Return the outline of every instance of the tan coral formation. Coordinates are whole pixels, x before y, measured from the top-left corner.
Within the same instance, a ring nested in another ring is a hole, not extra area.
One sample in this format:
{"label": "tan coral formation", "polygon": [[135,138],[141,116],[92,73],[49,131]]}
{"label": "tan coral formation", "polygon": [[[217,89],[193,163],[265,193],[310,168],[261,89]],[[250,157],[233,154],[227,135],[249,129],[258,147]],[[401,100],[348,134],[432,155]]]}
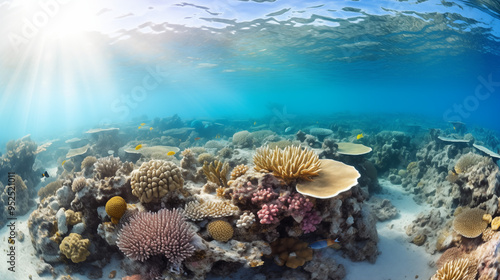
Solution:
{"label": "tan coral formation", "polygon": [[285,265],[290,268],[294,269],[300,266],[302,266],[308,261],[312,260],[313,256],[313,252],[311,248],[308,247],[308,243],[299,240],[294,238],[281,238],[271,243],[272,253],[275,263],[281,266]]}
{"label": "tan coral formation", "polygon": [[227,222],[222,220],[211,221],[207,226],[207,230],[211,237],[217,241],[226,242],[232,238],[234,233],[234,230],[230,223]]}
{"label": "tan coral formation", "polygon": [[229,164],[227,163],[223,163],[217,160],[215,160],[209,164],[206,160],[203,165],[203,172],[207,178],[208,181],[215,183],[219,186],[226,187],[228,186],[227,177],[227,176],[229,169]]}
{"label": "tan coral formation", "polygon": [[450,261],[444,264],[436,273],[430,280],[474,280],[477,274],[476,264],[468,258],[462,258]]}
{"label": "tan coral formation", "polygon": [[341,193],[346,191],[358,184],[357,180],[361,175],[355,168],[338,161],[327,159],[320,160],[321,166],[321,171],[317,177],[313,181],[307,182],[301,182],[297,184],[296,188],[298,192],[304,195],[311,196],[316,198],[325,199],[334,197]]}
{"label": "tan coral formation", "polygon": [[248,171],[249,167],[243,164],[239,164],[241,165],[238,165],[232,170],[231,175],[231,180],[234,180],[243,175]]}
{"label": "tan coral formation", "polygon": [[218,218],[235,215],[239,213],[239,208],[229,202],[225,201],[212,201],[204,202],[192,201],[186,204],[184,211],[185,216],[191,220],[196,221],[200,221],[208,217],[213,218]]}
{"label": "tan coral formation", "polygon": [[454,168],[456,173],[460,174],[468,172],[471,168],[480,162],[483,161],[483,157],[479,155],[469,152],[469,153],[462,155],[457,162]]}
{"label": "tan coral formation", "polygon": [[288,182],[290,182],[296,179],[302,179],[308,181],[312,181],[314,176],[318,176],[321,170],[321,165],[318,156],[314,151],[302,149],[300,146],[289,146],[283,149],[270,149],[267,145],[258,149],[257,150],[253,158],[255,166],[255,170],[261,172],[272,172],[274,176],[279,177]]}
{"label": "tan coral formation", "polygon": [[488,224],[483,218],[484,214],[486,214],[485,210],[477,208],[470,209],[464,209],[461,213],[457,215],[453,221],[453,229],[460,234],[465,237],[470,238],[474,238],[479,236],[486,228]]}
{"label": "tan coral formation", "polygon": [[182,189],[184,181],[181,174],[181,171],[174,163],[161,160],[152,160],[142,164],[139,169],[135,170],[131,173],[131,182],[132,194],[139,198],[142,203],[158,202],[159,200],[170,192]]}
{"label": "tan coral formation", "polygon": [[75,233],[70,233],[69,236],[65,237],[62,241],[59,247],[62,254],[63,254],[74,263],[78,263],[86,260],[86,257],[90,255],[90,253],[87,249],[90,244],[90,239],[82,239],[82,235]]}

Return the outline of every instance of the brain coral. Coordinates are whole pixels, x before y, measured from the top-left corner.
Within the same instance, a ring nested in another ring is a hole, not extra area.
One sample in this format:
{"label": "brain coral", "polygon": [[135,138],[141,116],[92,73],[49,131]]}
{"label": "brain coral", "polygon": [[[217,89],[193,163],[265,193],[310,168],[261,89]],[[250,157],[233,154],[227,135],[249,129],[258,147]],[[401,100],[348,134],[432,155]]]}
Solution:
{"label": "brain coral", "polygon": [[234,230],[230,223],[227,222],[222,220],[219,220],[211,222],[207,225],[208,234],[209,233],[211,237],[218,241],[225,242],[226,242],[233,237]]}
{"label": "brain coral", "polygon": [[111,221],[115,224],[118,224],[119,221],[127,209],[127,204],[125,200],[121,197],[119,196],[115,196],[110,199],[107,202],[105,206],[106,213],[111,217]]}
{"label": "brain coral", "polygon": [[128,257],[133,260],[143,261],[152,256],[159,255],[164,255],[173,265],[173,269],[178,269],[180,265],[185,259],[193,254],[195,247],[190,243],[195,233],[185,221],[181,213],[178,209],[170,210],[162,209],[156,213],[148,212],[141,212],[133,216],[128,223],[124,225],[118,234],[117,242],[118,248]]}
{"label": "brain coral", "polygon": [[86,249],[89,247],[90,243],[89,239],[82,239],[82,235],[75,233],[70,233],[69,236],[65,237],[62,241],[59,247],[62,254],[64,254],[67,258],[72,260],[75,263],[85,261],[86,257],[90,255],[90,252]]}
{"label": "brain coral", "polygon": [[288,182],[300,178],[308,181],[312,181],[312,177],[317,176],[321,170],[319,158],[313,151],[305,150],[298,146],[289,146],[283,149],[276,148],[271,150],[268,146],[258,148],[253,158],[255,166],[255,170],[261,172],[271,172],[276,176],[281,178]]}
{"label": "brain coral", "polygon": [[139,198],[141,202],[146,203],[153,202],[157,202],[169,192],[181,189],[183,186],[184,181],[181,174],[181,171],[174,163],[161,160],[151,160],[151,161],[143,163],[138,170],[133,171],[131,175],[131,183],[132,193]]}
{"label": "brain coral", "polygon": [[460,258],[462,259],[453,260],[448,262],[441,267],[431,279],[432,280],[474,280],[476,276],[477,272],[477,268],[474,262],[467,258]]}
{"label": "brain coral", "polygon": [[488,224],[488,222],[483,220],[483,217],[486,212],[484,210],[477,208],[470,209],[466,209],[456,216],[453,222],[453,226],[454,230],[463,236],[469,238],[474,238],[480,235],[484,231]]}

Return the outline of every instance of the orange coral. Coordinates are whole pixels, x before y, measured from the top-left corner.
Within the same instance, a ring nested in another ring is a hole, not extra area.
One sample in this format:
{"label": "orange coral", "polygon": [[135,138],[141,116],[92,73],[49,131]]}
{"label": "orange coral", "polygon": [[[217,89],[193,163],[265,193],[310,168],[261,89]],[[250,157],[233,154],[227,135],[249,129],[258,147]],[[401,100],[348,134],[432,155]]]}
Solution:
{"label": "orange coral", "polygon": [[108,200],[105,207],[106,213],[111,217],[111,221],[115,224],[118,224],[119,221],[127,209],[127,204],[125,200],[121,197],[119,196],[115,196]]}
{"label": "orange coral", "polygon": [[294,269],[305,264],[305,262],[312,260],[313,253],[312,249],[308,247],[308,243],[304,242],[294,238],[281,238],[271,243],[272,253],[275,257],[274,259],[276,263],[281,266],[286,265],[286,266]]}

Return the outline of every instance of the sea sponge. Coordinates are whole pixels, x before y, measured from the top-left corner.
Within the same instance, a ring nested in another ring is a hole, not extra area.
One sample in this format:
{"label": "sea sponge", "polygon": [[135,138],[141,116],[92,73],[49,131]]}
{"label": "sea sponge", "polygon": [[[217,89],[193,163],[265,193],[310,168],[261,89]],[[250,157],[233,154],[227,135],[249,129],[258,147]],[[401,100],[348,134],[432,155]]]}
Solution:
{"label": "sea sponge", "polygon": [[84,177],[78,177],[74,179],[72,185],[72,191],[76,193],[77,192],[84,188],[87,184],[86,178]]}
{"label": "sea sponge", "polygon": [[73,210],[69,209],[65,211],[66,221],[67,225],[74,225],[78,223],[82,222],[82,212],[74,212]]}
{"label": "sea sponge", "polygon": [[89,156],[85,157],[81,164],[81,169],[84,170],[84,169],[92,167],[97,161],[97,158],[93,156]]}
{"label": "sea sponge", "polygon": [[312,260],[313,254],[313,250],[308,247],[308,243],[299,240],[294,238],[281,238],[271,243],[272,253],[275,263],[281,266],[286,265],[286,266],[294,269],[305,264],[305,262]]}
{"label": "sea sponge", "polygon": [[207,226],[207,228],[208,232],[212,238],[218,241],[222,242],[226,242],[233,237],[234,230],[230,223],[227,222],[222,220],[215,220],[217,221],[210,222]]}
{"label": "sea sponge", "polygon": [[231,216],[239,213],[239,208],[236,206],[226,201],[210,201],[201,203],[197,201],[192,201],[187,203],[184,210],[184,215],[191,220],[196,221],[200,221],[208,217],[213,218],[218,218],[222,217]]}
{"label": "sea sponge", "polygon": [[261,172],[272,172],[274,176],[279,177],[288,182],[290,182],[298,178],[309,181],[313,181],[312,177],[317,176],[321,170],[319,158],[317,154],[310,150],[305,150],[298,146],[289,146],[283,149],[270,149],[266,146],[258,149],[257,150],[253,158],[255,166],[255,170]]}
{"label": "sea sponge", "polygon": [[228,163],[223,163],[217,160],[216,160],[209,164],[205,161],[203,165],[203,172],[207,178],[207,180],[217,184],[219,186],[227,187],[227,176],[229,168],[229,167]]}
{"label": "sea sponge", "polygon": [[115,224],[118,224],[119,221],[127,209],[127,204],[125,200],[121,197],[119,196],[115,196],[108,200],[105,206],[106,213],[111,217],[111,221]]}
{"label": "sea sponge", "polygon": [[462,259],[453,260],[448,262],[442,266],[430,280],[474,280],[476,276],[477,272],[477,268],[474,262],[467,258],[460,258]]}
{"label": "sea sponge", "polygon": [[303,195],[324,199],[334,197],[341,193],[346,191],[358,184],[357,180],[361,175],[354,167],[335,160],[325,159],[320,159],[321,171],[319,175],[313,181],[297,183],[296,190]]}
{"label": "sea sponge", "polygon": [[75,233],[70,233],[69,236],[65,237],[60,244],[59,248],[62,254],[63,254],[74,263],[78,263],[86,260],[86,257],[90,255],[88,248],[90,244],[90,239],[82,239],[82,235]]}
{"label": "sea sponge", "polygon": [[238,165],[232,170],[231,175],[231,180],[234,180],[243,175],[248,171],[248,166],[241,164],[242,165]]}
{"label": "sea sponge", "polygon": [[139,198],[142,203],[158,202],[163,197],[170,192],[182,189],[184,181],[181,174],[181,170],[174,163],[161,160],[151,160],[148,162],[144,162],[138,170],[134,170],[131,174],[131,182],[132,194]]}
{"label": "sea sponge", "polygon": [[499,229],[500,225],[500,216],[496,216],[498,217],[493,218],[491,222],[491,228],[492,230],[497,231]]}
{"label": "sea sponge", "polygon": [[483,160],[483,157],[477,154],[476,154],[469,152],[469,153],[462,155],[457,162],[455,166],[455,172],[458,174],[464,173],[468,172],[470,168],[474,166]]}
{"label": "sea sponge", "polygon": [[488,222],[483,220],[483,217],[486,211],[478,208],[473,208],[471,209],[465,209],[458,215],[457,215],[453,221],[453,229],[460,234],[465,237],[470,238],[474,238],[480,235],[484,231],[488,224]]}

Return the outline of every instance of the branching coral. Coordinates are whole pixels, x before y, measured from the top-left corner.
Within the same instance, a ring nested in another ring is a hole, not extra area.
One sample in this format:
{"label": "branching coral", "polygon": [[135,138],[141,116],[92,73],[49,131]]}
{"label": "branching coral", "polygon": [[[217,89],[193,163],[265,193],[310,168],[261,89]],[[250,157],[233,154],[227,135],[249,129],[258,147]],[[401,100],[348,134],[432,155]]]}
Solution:
{"label": "branching coral", "polygon": [[227,187],[227,177],[229,168],[229,164],[227,163],[223,163],[217,160],[216,160],[209,164],[205,161],[203,165],[203,171],[208,181],[214,182],[220,186]]}
{"label": "branching coral", "polygon": [[242,165],[238,165],[232,170],[231,175],[231,180],[234,180],[239,177],[245,174],[248,170],[248,166],[241,164]]}
{"label": "branching coral", "polygon": [[278,215],[280,211],[280,207],[276,204],[265,204],[261,207],[263,208],[257,212],[261,224],[275,224],[280,222]]}
{"label": "branching coral", "polygon": [[191,243],[194,233],[187,222],[185,222],[181,213],[178,209],[170,210],[162,209],[156,213],[148,212],[141,212],[132,217],[129,222],[124,225],[118,234],[117,244],[119,249],[128,257],[133,260],[143,261],[155,255],[164,255],[172,264],[174,269],[178,270],[180,265],[185,259],[193,254],[195,249]]}
{"label": "branching coral", "polygon": [[305,150],[298,146],[289,146],[283,149],[275,148],[277,149],[270,149],[266,146],[257,149],[256,153],[253,158],[256,170],[260,172],[271,172],[276,176],[281,178],[288,182],[290,182],[296,179],[301,179],[309,181],[313,181],[312,177],[317,176],[321,169],[319,158],[312,150]]}
{"label": "branching coral", "polygon": [[152,160],[148,162],[144,162],[139,169],[132,172],[131,177],[131,182],[132,194],[139,198],[142,203],[157,202],[168,193],[183,188],[184,181],[180,170],[174,163],[161,160]]}
{"label": "branching coral", "polygon": [[201,203],[196,201],[192,201],[186,204],[184,212],[186,217],[194,221],[200,221],[208,217],[213,218],[217,218],[235,215],[239,212],[239,208],[226,201],[210,201]]}
{"label": "branching coral", "polygon": [[477,269],[475,264],[470,259],[466,258],[460,258],[462,259],[453,260],[448,262],[441,267],[431,279],[432,280],[471,280],[475,279],[477,273]]}
{"label": "branching coral", "polygon": [[239,228],[243,228],[248,229],[255,221],[255,216],[252,212],[246,211],[245,211],[236,222],[236,227]]}

